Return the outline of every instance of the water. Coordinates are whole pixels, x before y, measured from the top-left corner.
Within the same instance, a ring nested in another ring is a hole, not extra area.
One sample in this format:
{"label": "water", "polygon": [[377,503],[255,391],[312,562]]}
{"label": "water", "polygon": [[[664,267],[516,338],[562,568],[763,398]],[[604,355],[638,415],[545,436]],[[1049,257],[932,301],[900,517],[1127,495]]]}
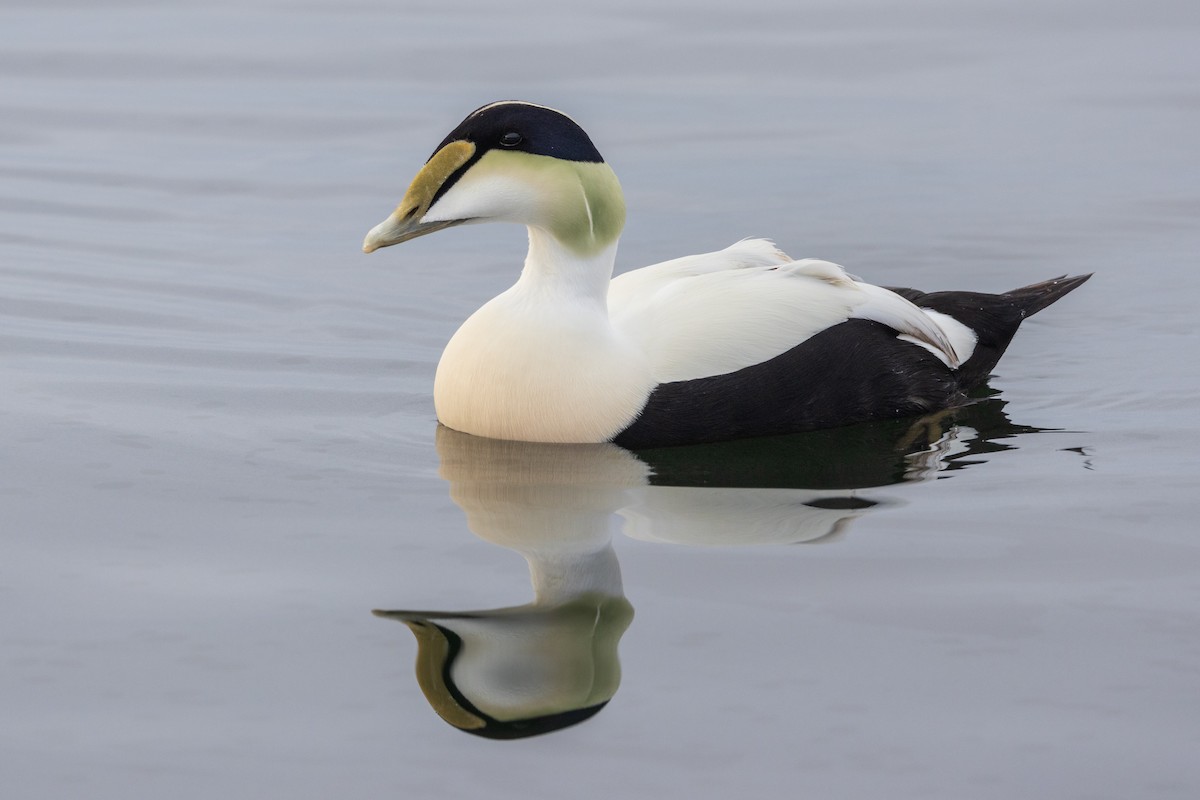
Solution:
{"label": "water", "polygon": [[[1200,540],[1196,520],[1200,441],[1196,329],[1200,14],[1185,2],[813,4],[619,3],[577,10],[553,3],[240,3],[5,3],[0,6],[0,503],[5,568],[0,573],[0,768],[8,797],[295,797],[611,795],[1192,798],[1200,787]],[[496,226],[455,229],[365,258],[357,248],[440,138],[472,107],[507,96],[550,103],[580,119],[623,180],[631,215],[618,268],[721,247],[746,235],[772,235],[791,255],[827,257],[878,283],[1001,291],[1058,274],[1096,271],[1092,282],[1025,325],[991,383],[999,397],[958,417],[711,453],[639,459],[614,449],[479,448],[436,428],[429,390],[439,350],[461,320],[515,277],[524,233]],[[442,721],[416,680],[417,637],[372,609],[454,631],[491,652],[454,676],[497,714],[609,704],[585,722],[510,743],[468,735]],[[464,626],[454,612],[487,610]]]}

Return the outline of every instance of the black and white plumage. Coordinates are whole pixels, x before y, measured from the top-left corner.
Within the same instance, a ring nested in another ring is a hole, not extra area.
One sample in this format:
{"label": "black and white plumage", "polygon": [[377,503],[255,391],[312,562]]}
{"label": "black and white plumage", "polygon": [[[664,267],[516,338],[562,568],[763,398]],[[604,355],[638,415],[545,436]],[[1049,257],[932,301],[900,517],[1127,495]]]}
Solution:
{"label": "black and white plumage", "polygon": [[542,106],[508,100],[473,111],[436,149],[394,213],[366,236],[366,252],[459,224],[502,220],[528,226],[530,246],[518,283],[475,312],[450,340],[440,361],[433,391],[439,419],[450,428],[492,438],[550,442],[614,442],[634,449],[795,432],[920,413],[965,403],[966,393],[985,380],[1024,318],[1056,301],[1090,277],[1058,278],[999,295],[886,289],[854,279],[838,265],[814,259],[792,260],[766,239],[743,240],[722,251],[681,258],[611,277],[625,213],[619,182],[583,130],[567,116]]}

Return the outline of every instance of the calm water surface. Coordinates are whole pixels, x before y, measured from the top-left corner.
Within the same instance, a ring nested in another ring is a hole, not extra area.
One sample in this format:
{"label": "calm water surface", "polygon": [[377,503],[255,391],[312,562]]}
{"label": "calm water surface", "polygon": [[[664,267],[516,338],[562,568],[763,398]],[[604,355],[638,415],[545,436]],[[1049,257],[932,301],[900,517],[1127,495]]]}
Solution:
{"label": "calm water surface", "polygon": [[[1195,300],[1200,292],[1200,12],[1188,2],[612,3],[577,10],[561,3],[68,2],[0,2],[0,674],[0,770],[8,798],[646,796],[1194,798],[1200,790],[1200,376]],[[444,134],[475,105],[510,96],[556,105],[581,120],[624,181],[630,213],[621,270],[766,234],[793,255],[827,257],[878,283],[1001,291],[1055,275],[1096,271],[1093,281],[1025,326],[991,383],[998,396],[957,416],[684,454],[490,444],[437,429],[430,394],[439,350],[465,316],[516,277],[524,232],[497,226],[457,229],[365,258],[357,247]],[[456,729],[533,732],[510,722],[535,717],[558,732],[498,742]]]}

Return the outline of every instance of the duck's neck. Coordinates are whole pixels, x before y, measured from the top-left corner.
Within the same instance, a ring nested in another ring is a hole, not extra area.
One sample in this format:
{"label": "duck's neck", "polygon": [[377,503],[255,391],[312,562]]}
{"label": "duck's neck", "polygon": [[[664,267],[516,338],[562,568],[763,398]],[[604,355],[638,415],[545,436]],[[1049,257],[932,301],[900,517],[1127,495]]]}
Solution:
{"label": "duck's neck", "polygon": [[618,240],[589,253],[583,253],[562,243],[551,233],[543,228],[529,226],[529,249],[521,275],[514,289],[538,301],[573,302],[597,309],[607,314],[607,294],[613,271]]}
{"label": "duck's neck", "polygon": [[531,581],[535,592],[536,603],[540,605],[561,605],[589,593],[597,593],[609,597],[624,597],[619,562],[609,541],[597,550],[584,551],[552,548],[524,553],[529,564]]}

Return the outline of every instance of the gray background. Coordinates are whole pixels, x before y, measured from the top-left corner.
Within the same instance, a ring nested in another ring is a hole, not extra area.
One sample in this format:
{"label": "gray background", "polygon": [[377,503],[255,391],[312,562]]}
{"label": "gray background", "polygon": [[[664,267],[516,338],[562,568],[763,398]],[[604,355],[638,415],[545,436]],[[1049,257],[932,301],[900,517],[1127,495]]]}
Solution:
{"label": "gray background", "polygon": [[[1200,569],[1197,301],[1200,242],[1200,13],[1193,2],[622,2],[582,6],[550,2],[0,2],[0,768],[7,798],[695,796],[1193,798],[1200,789]],[[439,349],[465,316],[516,277],[524,232],[497,226],[464,227],[365,258],[360,237],[389,212],[432,147],[474,106],[512,96],[561,107],[585,126],[622,179],[630,211],[618,269],[722,247],[747,235],[773,236],[791,255],[825,257],[876,283],[1000,291],[1063,273],[1097,272],[1091,283],[1026,325],[993,379],[1015,423],[1062,431],[1021,437],[948,478],[869,491],[882,504],[825,545],[696,548],[615,536],[626,592],[638,615],[622,641],[623,686],[605,712],[565,732],[510,744],[470,738],[439,721],[413,681],[414,640],[402,626],[370,616],[372,607],[485,608],[526,602],[531,591],[521,556],[472,536],[437,473],[431,388]]]}

